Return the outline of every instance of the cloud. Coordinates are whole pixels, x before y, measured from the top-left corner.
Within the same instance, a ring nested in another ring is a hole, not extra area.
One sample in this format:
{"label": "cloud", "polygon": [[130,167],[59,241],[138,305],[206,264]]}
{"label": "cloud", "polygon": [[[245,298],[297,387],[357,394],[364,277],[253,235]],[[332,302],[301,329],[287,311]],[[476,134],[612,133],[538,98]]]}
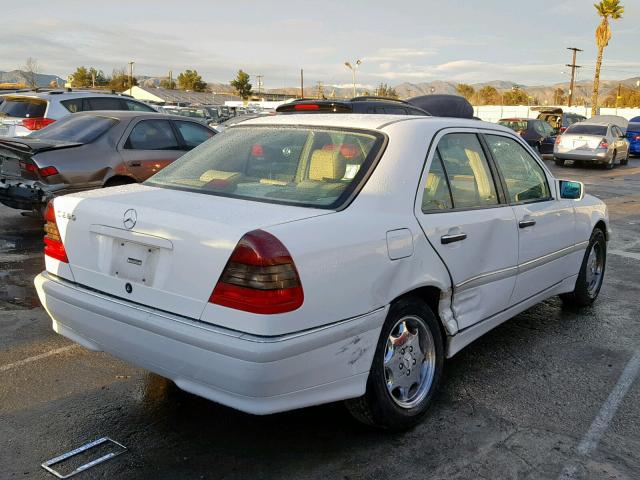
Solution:
{"label": "cloud", "polygon": [[412,48],[382,48],[372,55],[363,57],[363,61],[370,62],[394,62],[405,61],[408,59],[417,59],[427,57],[438,53],[436,49],[432,48],[424,48],[420,49]]}

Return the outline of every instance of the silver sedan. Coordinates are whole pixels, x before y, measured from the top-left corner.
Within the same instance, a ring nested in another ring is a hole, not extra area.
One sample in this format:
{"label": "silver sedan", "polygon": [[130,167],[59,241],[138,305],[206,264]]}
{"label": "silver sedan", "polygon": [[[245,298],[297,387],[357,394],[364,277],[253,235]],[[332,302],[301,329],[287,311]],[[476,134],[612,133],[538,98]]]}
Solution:
{"label": "silver sedan", "polygon": [[620,127],[612,123],[592,123],[586,121],[572,124],[563,134],[558,136],[554,148],[554,159],[556,164],[560,166],[564,165],[566,160],[603,164],[608,168],[612,168],[618,159],[621,165],[628,164],[629,152],[629,143]]}

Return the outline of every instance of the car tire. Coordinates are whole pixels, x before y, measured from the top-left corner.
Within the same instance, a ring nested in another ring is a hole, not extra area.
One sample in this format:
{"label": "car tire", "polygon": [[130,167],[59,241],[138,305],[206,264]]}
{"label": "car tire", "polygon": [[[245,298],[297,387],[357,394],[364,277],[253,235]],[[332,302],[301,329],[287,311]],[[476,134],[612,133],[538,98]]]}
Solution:
{"label": "car tire", "polygon": [[620,165],[627,165],[629,161],[630,154],[628,150],[625,158],[620,161]]}
{"label": "car tire", "polygon": [[[368,425],[387,430],[398,431],[410,429],[421,421],[435,397],[441,377],[444,363],[444,346],[441,328],[436,316],[424,302],[414,297],[406,297],[393,302],[381,331],[367,382],[366,391],[362,397],[345,401],[347,408],[356,419]],[[420,364],[420,368],[411,368]]]}
{"label": "car tire", "polygon": [[606,266],[606,251],[607,247],[605,233],[599,228],[595,228],[591,235],[588,246],[585,252],[574,290],[573,292],[559,295],[564,303],[579,307],[583,307],[590,306],[597,298],[603,282]]}
{"label": "car tire", "polygon": [[611,161],[605,164],[605,168],[609,170],[613,169],[615,165],[615,161],[617,156],[617,152],[614,150],[613,152]]}
{"label": "car tire", "polygon": [[554,161],[557,166],[563,166],[565,165],[565,161],[564,159],[560,159],[556,157],[554,157]]}

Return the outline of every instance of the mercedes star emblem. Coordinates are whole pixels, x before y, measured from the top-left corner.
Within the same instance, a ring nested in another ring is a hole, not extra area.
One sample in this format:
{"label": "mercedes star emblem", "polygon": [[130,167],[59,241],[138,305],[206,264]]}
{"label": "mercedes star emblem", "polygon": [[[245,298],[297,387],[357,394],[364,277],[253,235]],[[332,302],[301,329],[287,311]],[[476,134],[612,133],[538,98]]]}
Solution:
{"label": "mercedes star emblem", "polygon": [[124,214],[123,219],[123,223],[125,228],[130,230],[136,225],[137,219],[137,212],[133,209],[128,209]]}

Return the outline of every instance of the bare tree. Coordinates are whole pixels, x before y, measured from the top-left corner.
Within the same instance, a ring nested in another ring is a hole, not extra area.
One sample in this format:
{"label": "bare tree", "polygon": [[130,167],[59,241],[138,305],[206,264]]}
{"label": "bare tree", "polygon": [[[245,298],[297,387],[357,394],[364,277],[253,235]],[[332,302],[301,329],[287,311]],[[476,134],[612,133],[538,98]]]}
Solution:
{"label": "bare tree", "polygon": [[40,68],[37,59],[30,57],[28,57],[23,68],[23,72],[27,85],[33,88],[37,88],[37,76],[40,72]]}

